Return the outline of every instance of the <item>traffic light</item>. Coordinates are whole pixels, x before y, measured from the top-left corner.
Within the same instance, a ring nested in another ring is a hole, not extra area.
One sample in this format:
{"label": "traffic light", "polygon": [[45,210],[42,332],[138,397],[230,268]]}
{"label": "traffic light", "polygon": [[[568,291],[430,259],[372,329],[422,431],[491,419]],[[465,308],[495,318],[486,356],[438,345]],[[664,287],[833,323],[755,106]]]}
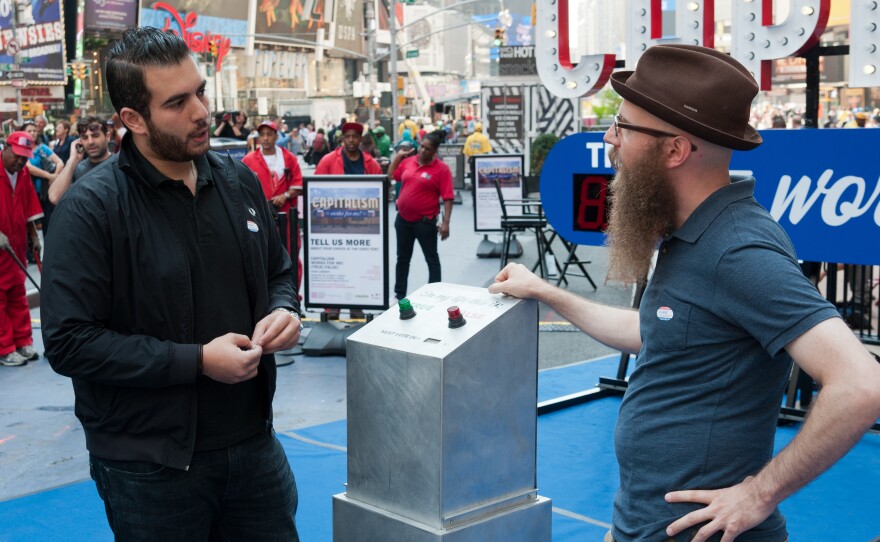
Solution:
{"label": "traffic light", "polygon": [[505,32],[503,28],[496,28],[493,41],[493,46],[498,47],[503,46],[505,41]]}
{"label": "traffic light", "polygon": [[24,102],[21,104],[22,114],[22,118],[33,118],[40,115],[44,114],[44,108],[42,103],[36,102]]}
{"label": "traffic light", "polygon": [[537,6],[536,2],[531,5],[531,25],[534,26],[536,25],[537,13]]}
{"label": "traffic light", "polygon": [[88,66],[86,64],[79,62],[74,62],[69,64],[70,75],[74,78],[81,80],[85,79],[89,72]]}
{"label": "traffic light", "polygon": [[215,41],[211,41],[210,43],[209,41],[209,50],[210,60],[213,61],[218,57],[218,46],[216,42]]}

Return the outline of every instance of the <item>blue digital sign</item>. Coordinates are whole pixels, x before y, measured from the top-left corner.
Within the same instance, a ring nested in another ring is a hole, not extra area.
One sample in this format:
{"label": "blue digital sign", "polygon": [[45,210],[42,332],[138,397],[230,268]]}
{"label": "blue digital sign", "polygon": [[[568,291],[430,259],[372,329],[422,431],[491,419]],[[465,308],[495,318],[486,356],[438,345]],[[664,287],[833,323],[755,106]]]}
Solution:
{"label": "blue digital sign", "polygon": [[[732,175],[750,175],[756,178],[755,197],[785,229],[793,242],[799,258],[805,260],[871,265],[880,265],[880,167],[875,154],[880,147],[880,129],[803,129],[799,130],[766,130],[761,132],[765,142],[755,150],[734,152],[731,165]],[[578,244],[599,246],[604,243],[604,227],[608,212],[604,196],[604,184],[613,174],[606,152],[602,132],[586,132],[568,136],[557,143],[545,161],[541,175],[541,196],[548,220],[564,239]]]}

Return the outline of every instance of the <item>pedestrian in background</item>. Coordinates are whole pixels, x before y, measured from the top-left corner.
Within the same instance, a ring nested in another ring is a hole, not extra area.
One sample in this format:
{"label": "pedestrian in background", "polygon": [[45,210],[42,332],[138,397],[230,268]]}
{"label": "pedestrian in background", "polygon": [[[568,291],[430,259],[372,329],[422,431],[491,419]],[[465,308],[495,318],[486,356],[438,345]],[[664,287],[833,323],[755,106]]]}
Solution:
{"label": "pedestrian in background", "polygon": [[[278,129],[273,121],[264,121],[258,128],[258,149],[246,155],[243,161],[257,176],[267,200],[278,213],[290,213],[292,208],[295,214],[287,216],[289,221],[299,220],[295,200],[302,192],[303,180],[302,173],[295,155],[277,144]],[[291,240],[291,244],[286,247],[291,255],[295,253],[298,257],[301,239]],[[298,259],[297,286],[302,285],[302,260]],[[293,251],[294,246],[298,249]]]}
{"label": "pedestrian in background", "polygon": [[26,277],[19,264],[25,265],[27,244],[30,237],[33,252],[38,256],[42,249],[41,242],[34,222],[44,216],[26,166],[33,154],[34,138],[27,132],[19,131],[10,134],[0,155],[3,166],[0,176],[0,364],[7,366],[20,366],[39,357],[33,346],[31,321],[25,283]]}
{"label": "pedestrian in background", "polygon": [[474,126],[474,131],[465,141],[462,151],[468,158],[478,155],[490,153],[492,152],[492,146],[488,139],[483,133],[483,127],[481,123],[476,123]]}
{"label": "pedestrian in background", "polygon": [[[398,213],[394,223],[397,236],[397,256],[394,292],[398,300],[406,296],[408,285],[408,276],[414,245],[417,240],[428,264],[429,283],[441,281],[441,266],[436,239],[444,240],[448,239],[454,195],[451,171],[446,163],[435,156],[442,141],[438,133],[432,132],[427,134],[420,144],[418,151],[400,152],[395,156],[389,168],[389,178],[401,183],[397,204]],[[438,201],[443,200],[443,212],[441,217]]]}
{"label": "pedestrian in background", "polygon": [[55,179],[49,189],[48,197],[51,204],[56,205],[70,186],[100,164],[113,156],[110,150],[111,134],[105,121],[98,116],[89,116],[78,120],[76,127],[79,138],[74,141],[73,148],[69,159]]}

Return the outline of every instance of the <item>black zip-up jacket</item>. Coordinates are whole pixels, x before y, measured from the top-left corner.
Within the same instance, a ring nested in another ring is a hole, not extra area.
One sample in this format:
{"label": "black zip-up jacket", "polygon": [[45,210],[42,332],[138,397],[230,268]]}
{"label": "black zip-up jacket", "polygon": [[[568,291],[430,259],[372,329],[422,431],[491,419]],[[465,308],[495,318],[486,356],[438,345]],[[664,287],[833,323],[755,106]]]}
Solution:
{"label": "black zip-up jacket", "polygon": [[[130,138],[126,138],[120,151],[73,185],[56,208],[52,234],[47,237],[42,285],[42,330],[48,361],[56,372],[72,378],[76,398],[75,413],[83,425],[88,451],[105,459],[151,461],[175,468],[187,469],[193,454],[195,438],[198,347],[193,338],[194,310],[188,264],[184,248],[153,189],[131,165]],[[245,267],[246,284],[255,323],[277,307],[300,310],[291,275],[291,261],[282,244],[258,180],[246,165],[211,151],[206,156],[218,192],[232,222]],[[266,411],[271,420],[271,405],[277,379],[274,358],[271,354],[262,357],[260,370],[267,375]]]}

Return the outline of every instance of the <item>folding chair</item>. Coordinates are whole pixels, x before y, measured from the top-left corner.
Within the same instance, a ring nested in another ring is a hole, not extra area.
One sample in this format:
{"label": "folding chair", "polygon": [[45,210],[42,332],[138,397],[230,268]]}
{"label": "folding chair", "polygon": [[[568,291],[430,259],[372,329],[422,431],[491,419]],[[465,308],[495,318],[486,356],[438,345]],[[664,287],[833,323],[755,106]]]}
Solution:
{"label": "folding chair", "polygon": [[540,276],[546,278],[548,274],[545,259],[547,253],[554,255],[547,242],[546,231],[548,224],[547,220],[543,213],[543,209],[540,199],[532,198],[519,198],[515,199],[505,198],[499,180],[493,179],[502,212],[501,225],[503,232],[501,255],[501,269],[508,263],[508,252],[512,238],[518,232],[533,231],[536,239],[538,255],[538,261],[535,267],[540,268]]}

